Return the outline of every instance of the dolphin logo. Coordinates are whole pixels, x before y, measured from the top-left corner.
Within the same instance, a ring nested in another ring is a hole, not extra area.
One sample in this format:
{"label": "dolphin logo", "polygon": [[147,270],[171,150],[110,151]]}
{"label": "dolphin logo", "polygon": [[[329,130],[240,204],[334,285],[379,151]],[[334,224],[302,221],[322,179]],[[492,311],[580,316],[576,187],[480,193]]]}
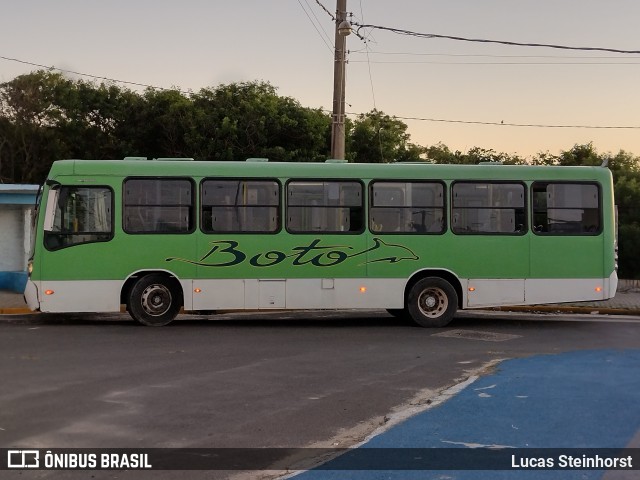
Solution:
{"label": "dolphin logo", "polygon": [[368,249],[350,256],[351,257],[368,254],[369,258],[364,264],[376,263],[378,262],[397,263],[404,260],[416,261],[420,259],[412,250],[405,246],[386,242],[380,238],[374,237],[373,239],[374,245]]}

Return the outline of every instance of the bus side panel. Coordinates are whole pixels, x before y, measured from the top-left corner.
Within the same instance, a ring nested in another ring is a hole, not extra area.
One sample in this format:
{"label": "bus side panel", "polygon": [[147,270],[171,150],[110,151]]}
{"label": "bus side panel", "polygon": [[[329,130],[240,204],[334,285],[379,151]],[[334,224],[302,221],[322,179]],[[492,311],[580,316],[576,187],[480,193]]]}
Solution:
{"label": "bus side panel", "polygon": [[49,280],[40,282],[39,289],[41,293],[40,310],[44,312],[120,312],[120,290],[122,285],[121,281],[97,280],[92,281],[74,280],[62,281]]}
{"label": "bus side panel", "polygon": [[602,235],[594,236],[551,236],[531,235],[531,278],[558,278],[563,279],[574,278],[578,279],[585,278],[604,278],[610,276],[605,271],[603,255],[604,247]]}
{"label": "bus side panel", "polygon": [[[282,232],[275,235],[229,234],[199,235],[197,251],[189,257],[179,259],[180,263],[191,262],[197,266],[197,277],[194,281],[194,296],[194,309],[277,308],[337,308],[336,305],[350,306],[363,304],[358,288],[349,288],[343,292],[336,293],[343,280],[362,278],[366,277],[367,254],[370,247],[367,243],[365,234],[291,234]],[[331,281],[336,282],[329,287]]]}
{"label": "bus side panel", "polygon": [[[423,271],[445,271],[453,273],[461,282],[463,297],[462,305],[470,307],[504,305],[524,302],[524,279],[529,276],[529,238],[525,235],[512,236],[502,235],[457,235],[447,233],[443,235],[380,235],[372,238],[380,243],[381,248],[371,252],[367,271],[369,277],[378,278],[389,277],[406,280],[416,272]],[[388,308],[401,308],[395,306]]]}

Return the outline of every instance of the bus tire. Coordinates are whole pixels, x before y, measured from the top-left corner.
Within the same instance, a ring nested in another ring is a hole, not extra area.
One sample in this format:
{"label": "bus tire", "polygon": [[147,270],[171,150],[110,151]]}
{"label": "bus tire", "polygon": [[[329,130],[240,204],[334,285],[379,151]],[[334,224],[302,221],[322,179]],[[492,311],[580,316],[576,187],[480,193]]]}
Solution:
{"label": "bus tire", "polygon": [[418,326],[431,328],[438,327],[443,327],[450,323],[457,309],[458,301],[458,296],[453,286],[444,279],[436,277],[428,277],[420,280],[412,287],[407,298],[407,309],[410,317]]}
{"label": "bus tire", "polygon": [[168,324],[175,319],[182,306],[179,286],[176,280],[163,275],[151,274],[143,277],[138,280],[131,289],[128,298],[127,309],[134,320],[146,326],[163,326]]}

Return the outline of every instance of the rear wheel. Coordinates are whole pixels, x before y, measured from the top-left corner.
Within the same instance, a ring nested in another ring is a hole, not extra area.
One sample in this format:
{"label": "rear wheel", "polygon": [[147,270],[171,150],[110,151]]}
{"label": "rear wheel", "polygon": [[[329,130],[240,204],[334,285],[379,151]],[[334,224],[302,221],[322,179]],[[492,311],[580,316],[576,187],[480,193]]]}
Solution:
{"label": "rear wheel", "polygon": [[407,309],[410,316],[413,321],[420,326],[425,327],[442,327],[447,325],[452,319],[457,309],[458,301],[457,293],[451,284],[445,280],[437,277],[428,277],[418,281],[411,289],[407,298]]}
{"label": "rear wheel", "polygon": [[175,279],[161,275],[152,274],[143,277],[135,283],[129,294],[127,307],[130,314],[133,318],[142,324],[148,326],[164,326],[174,320],[179,311],[182,306],[181,295],[181,291],[178,283]]}

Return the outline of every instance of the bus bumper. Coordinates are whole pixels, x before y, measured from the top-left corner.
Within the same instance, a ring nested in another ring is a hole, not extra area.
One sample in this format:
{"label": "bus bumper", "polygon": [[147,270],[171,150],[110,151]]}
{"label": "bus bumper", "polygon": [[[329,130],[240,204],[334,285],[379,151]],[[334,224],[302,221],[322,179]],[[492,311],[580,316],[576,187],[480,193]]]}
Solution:
{"label": "bus bumper", "polygon": [[610,276],[608,280],[608,296],[605,298],[613,298],[615,295],[617,290],[618,282],[618,278],[617,273],[615,270]]}
{"label": "bus bumper", "polygon": [[28,279],[27,282],[24,293],[24,297],[28,307],[33,311],[40,309],[40,303],[38,297],[38,289],[35,283],[30,279]]}

